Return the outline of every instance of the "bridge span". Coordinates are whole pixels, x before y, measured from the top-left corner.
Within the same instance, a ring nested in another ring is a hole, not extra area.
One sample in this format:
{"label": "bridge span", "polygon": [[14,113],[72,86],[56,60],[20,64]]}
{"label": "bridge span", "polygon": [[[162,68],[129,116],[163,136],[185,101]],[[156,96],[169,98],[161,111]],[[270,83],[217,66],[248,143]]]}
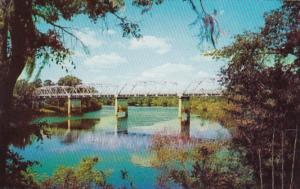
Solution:
{"label": "bridge span", "polygon": [[170,96],[177,96],[179,100],[178,107],[178,116],[184,124],[189,124],[190,118],[190,104],[189,99],[193,96],[219,96],[223,94],[217,78],[204,78],[192,82],[184,86],[172,81],[140,81],[128,82],[122,85],[107,84],[101,83],[86,83],[74,86],[61,86],[57,85],[51,86],[44,86],[39,88],[34,92],[33,96],[35,99],[54,98],[68,98],[68,113],[69,117],[74,106],[73,101],[77,101],[77,105],[81,106],[81,98],[93,97],[102,98],[115,98],[115,116],[119,119],[128,117],[128,103],[127,101],[128,97],[142,97],[149,96],[147,97]]}
{"label": "bridge span", "polygon": [[[166,81],[141,81],[129,82],[122,85],[118,85],[102,83],[86,83],[74,86],[62,86],[58,85],[50,86],[46,86],[38,88],[34,93],[34,98],[68,98],[66,97],[74,98],[97,97],[135,97],[148,96],[152,97],[157,96],[217,96],[221,95],[222,91],[218,85],[212,85],[208,86],[207,84],[212,84],[217,82],[215,78],[204,78],[204,79],[192,82],[185,86],[179,86],[178,82]],[[207,86],[203,86],[204,83]]]}

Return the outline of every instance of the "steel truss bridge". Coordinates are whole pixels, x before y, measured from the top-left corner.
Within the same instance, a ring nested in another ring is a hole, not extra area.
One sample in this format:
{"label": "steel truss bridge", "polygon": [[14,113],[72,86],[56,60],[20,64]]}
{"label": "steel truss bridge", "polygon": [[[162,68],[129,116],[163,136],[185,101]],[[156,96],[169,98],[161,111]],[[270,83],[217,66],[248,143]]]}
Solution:
{"label": "steel truss bridge", "polygon": [[61,86],[57,85],[51,86],[44,86],[37,89],[36,90],[33,95],[36,98],[74,98],[97,97],[140,97],[147,96],[151,97],[160,96],[202,96],[219,96],[222,94],[222,90],[218,82],[218,78],[203,78],[196,81],[194,81],[184,86],[180,85],[176,82],[170,81],[138,81],[128,82],[124,84],[120,85],[101,83],[86,83],[74,86]]}

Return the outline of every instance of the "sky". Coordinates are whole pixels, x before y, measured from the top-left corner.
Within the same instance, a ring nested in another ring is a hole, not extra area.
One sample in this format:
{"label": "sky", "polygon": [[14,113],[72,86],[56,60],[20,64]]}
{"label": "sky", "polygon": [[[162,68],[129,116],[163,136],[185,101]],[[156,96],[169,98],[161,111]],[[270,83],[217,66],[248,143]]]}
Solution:
{"label": "sky", "polygon": [[[123,38],[121,29],[118,25],[118,21],[112,16],[108,16],[105,22],[101,20],[96,23],[92,22],[86,16],[82,15],[76,17],[71,21],[60,21],[61,25],[72,27],[74,34],[84,42],[89,49],[89,53],[85,53],[79,43],[78,43],[66,36],[65,44],[74,52],[72,57],[77,69],[70,68],[68,74],[63,70],[54,64],[47,65],[42,71],[40,77],[42,80],[49,79],[56,81],[61,77],[70,74],[80,78],[87,83],[116,83],[139,80],[160,80],[175,81],[179,83],[188,83],[204,77],[215,77],[219,72],[221,67],[227,65],[226,61],[218,61],[203,55],[203,49],[207,49],[207,43],[198,45],[199,41],[197,34],[198,28],[190,26],[197,16],[188,3],[181,0],[167,0],[162,5],[156,6],[147,13],[141,15],[141,9],[131,6],[131,1],[127,0],[126,5],[119,13],[121,15],[126,15],[128,19],[138,23],[140,26],[143,37],[139,40],[131,38]],[[218,12],[216,17],[220,24],[222,33],[217,42],[217,48],[220,48],[231,43],[235,35],[246,31],[256,31],[265,24],[263,17],[264,13],[280,6],[280,1],[276,0],[202,0],[206,11],[212,13],[215,8]],[[39,26],[41,30],[46,30],[48,26],[43,24]]]}

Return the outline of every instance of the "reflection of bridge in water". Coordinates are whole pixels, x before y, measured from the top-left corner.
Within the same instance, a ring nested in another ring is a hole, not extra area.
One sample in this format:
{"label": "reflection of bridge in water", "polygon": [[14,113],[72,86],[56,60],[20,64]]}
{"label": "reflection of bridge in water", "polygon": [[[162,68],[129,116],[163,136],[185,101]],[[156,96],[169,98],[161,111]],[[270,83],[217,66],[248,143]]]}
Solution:
{"label": "reflection of bridge in water", "polygon": [[[59,134],[62,138],[61,142],[65,144],[69,144],[73,143],[79,139],[80,135],[80,131],[88,130],[94,128],[96,123],[101,122],[101,119],[98,120],[94,119],[71,119],[69,116],[66,122],[55,124],[54,127],[64,129],[63,134]],[[129,130],[128,124],[128,120],[125,118],[118,118],[120,119],[116,119],[116,121],[114,129],[110,130],[103,131],[105,135],[117,136],[142,137],[151,137],[157,133],[155,132],[145,132]],[[177,132],[167,133],[161,132],[157,132],[161,135],[169,135],[180,136],[183,138],[190,138],[190,125],[188,124],[182,124],[181,120],[179,120],[180,129],[178,133]]]}
{"label": "reflection of bridge in water", "polygon": [[81,108],[81,99],[90,97],[105,98],[115,98],[115,113],[117,120],[117,127],[120,133],[126,134],[127,130],[121,128],[127,128],[128,106],[128,97],[146,97],[173,96],[178,97],[178,117],[180,117],[182,133],[189,133],[188,129],[190,124],[190,116],[191,108],[189,99],[193,96],[220,96],[222,92],[220,87],[217,83],[217,78],[203,78],[200,80],[191,82],[191,83],[185,86],[179,86],[177,82],[163,81],[140,81],[130,82],[120,86],[116,85],[97,83],[84,84],[73,86],[45,86],[37,89],[34,93],[35,103],[39,103],[41,99],[50,98],[68,98],[68,116],[70,116],[73,109]]}

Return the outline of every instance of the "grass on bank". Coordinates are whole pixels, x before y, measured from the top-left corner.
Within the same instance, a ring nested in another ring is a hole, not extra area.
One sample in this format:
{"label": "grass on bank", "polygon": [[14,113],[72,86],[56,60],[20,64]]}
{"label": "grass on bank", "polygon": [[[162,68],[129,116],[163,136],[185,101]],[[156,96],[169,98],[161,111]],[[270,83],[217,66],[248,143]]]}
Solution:
{"label": "grass on bank", "polygon": [[204,119],[219,122],[224,126],[227,127],[232,127],[234,123],[232,117],[231,118],[228,112],[229,111],[231,110],[235,107],[224,98],[222,97],[193,97],[191,100],[191,105],[192,113],[193,113]]}

